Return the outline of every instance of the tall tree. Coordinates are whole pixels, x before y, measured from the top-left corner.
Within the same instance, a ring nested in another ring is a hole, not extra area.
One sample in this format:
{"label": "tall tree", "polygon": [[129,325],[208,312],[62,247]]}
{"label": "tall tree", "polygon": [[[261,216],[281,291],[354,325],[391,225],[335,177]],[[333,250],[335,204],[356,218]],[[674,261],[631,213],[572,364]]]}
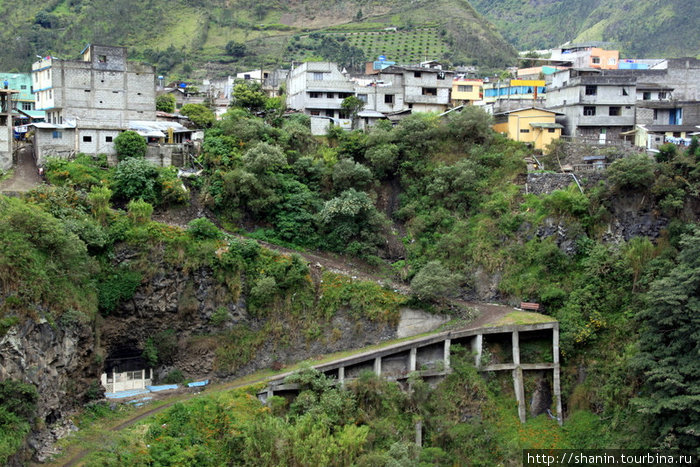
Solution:
{"label": "tall tree", "polygon": [[684,236],[680,244],[681,250],[676,263],[667,274],[653,282],[648,293],[648,307],[639,315],[644,324],[640,337],[640,352],[638,362],[645,375],[644,392],[635,401],[640,411],[649,416],[649,425],[652,429],[660,446],[676,448],[696,454],[700,452],[700,268],[700,228],[696,227],[692,233]]}

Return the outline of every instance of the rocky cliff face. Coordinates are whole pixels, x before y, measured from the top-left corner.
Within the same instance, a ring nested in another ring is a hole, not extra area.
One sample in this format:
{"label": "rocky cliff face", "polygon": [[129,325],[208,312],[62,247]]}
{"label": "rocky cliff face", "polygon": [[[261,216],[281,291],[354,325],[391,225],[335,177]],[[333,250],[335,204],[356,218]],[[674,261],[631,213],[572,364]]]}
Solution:
{"label": "rocky cliff face", "polygon": [[[39,394],[36,416],[36,430],[28,437],[27,444],[31,451],[43,451],[46,445],[51,443],[68,422],[68,416],[75,407],[80,406],[87,398],[91,387],[99,376],[99,366],[94,359],[93,352],[94,340],[91,326],[77,323],[59,326],[42,319],[38,321],[28,320],[11,328],[0,340],[0,380],[15,379],[35,385]],[[26,457],[26,453],[20,453],[19,458]],[[59,426],[53,426],[57,421]]]}

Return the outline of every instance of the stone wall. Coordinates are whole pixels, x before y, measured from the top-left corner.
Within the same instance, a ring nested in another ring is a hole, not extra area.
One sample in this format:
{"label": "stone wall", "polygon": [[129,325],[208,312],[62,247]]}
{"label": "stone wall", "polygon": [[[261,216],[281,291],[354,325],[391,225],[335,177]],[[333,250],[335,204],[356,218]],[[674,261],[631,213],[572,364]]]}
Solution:
{"label": "stone wall", "polygon": [[[554,191],[566,189],[570,184],[575,183],[574,178],[570,173],[528,173],[525,190],[529,193],[538,195],[549,194]],[[599,181],[607,179],[603,170],[599,172],[583,172],[574,174],[584,190],[596,185]]]}

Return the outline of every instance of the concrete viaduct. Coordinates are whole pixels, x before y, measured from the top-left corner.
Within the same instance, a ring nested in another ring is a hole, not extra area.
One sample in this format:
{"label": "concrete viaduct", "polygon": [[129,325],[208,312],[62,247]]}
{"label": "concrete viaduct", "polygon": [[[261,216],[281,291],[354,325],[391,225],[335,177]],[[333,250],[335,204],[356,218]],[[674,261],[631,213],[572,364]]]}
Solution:
{"label": "concrete viaduct", "polygon": [[[451,371],[450,364],[450,349],[453,344],[458,344],[471,349],[475,355],[475,365],[482,372],[511,371],[518,407],[518,414],[521,422],[525,423],[527,414],[523,378],[523,373],[529,371],[552,371],[552,389],[559,425],[563,421],[561,399],[559,349],[559,323],[554,321],[534,324],[509,325],[447,331],[343,358],[334,361],[312,366],[317,370],[335,379],[342,385],[347,381],[358,377],[362,371],[370,370],[391,381],[405,382],[411,373],[415,372],[428,382],[435,382],[440,380]],[[525,362],[521,360],[521,344],[527,341],[547,339],[551,337],[551,361]],[[482,364],[485,340],[502,342],[512,349],[512,357],[510,362],[504,363]],[[292,395],[298,393],[300,388],[295,384],[285,384],[284,380],[290,373],[285,373],[269,381],[269,385],[258,393],[258,398],[264,402],[273,395]]]}

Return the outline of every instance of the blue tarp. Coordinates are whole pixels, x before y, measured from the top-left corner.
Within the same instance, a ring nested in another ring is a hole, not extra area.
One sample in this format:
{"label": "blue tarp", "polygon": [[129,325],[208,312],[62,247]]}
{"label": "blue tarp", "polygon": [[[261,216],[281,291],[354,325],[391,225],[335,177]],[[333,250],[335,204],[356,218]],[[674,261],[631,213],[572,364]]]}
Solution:
{"label": "blue tarp", "polygon": [[205,381],[201,381],[188,383],[188,387],[199,387],[208,385],[209,381],[210,380],[203,380]]}
{"label": "blue tarp", "polygon": [[167,385],[151,386],[147,386],[147,389],[152,392],[157,392],[165,390],[175,389],[179,388],[178,387],[177,383],[172,385]]}
{"label": "blue tarp", "polygon": [[146,394],[150,391],[147,389],[138,389],[136,390],[121,391],[113,393],[105,393],[105,397],[109,399],[117,399],[122,398],[133,397],[142,394]]}

